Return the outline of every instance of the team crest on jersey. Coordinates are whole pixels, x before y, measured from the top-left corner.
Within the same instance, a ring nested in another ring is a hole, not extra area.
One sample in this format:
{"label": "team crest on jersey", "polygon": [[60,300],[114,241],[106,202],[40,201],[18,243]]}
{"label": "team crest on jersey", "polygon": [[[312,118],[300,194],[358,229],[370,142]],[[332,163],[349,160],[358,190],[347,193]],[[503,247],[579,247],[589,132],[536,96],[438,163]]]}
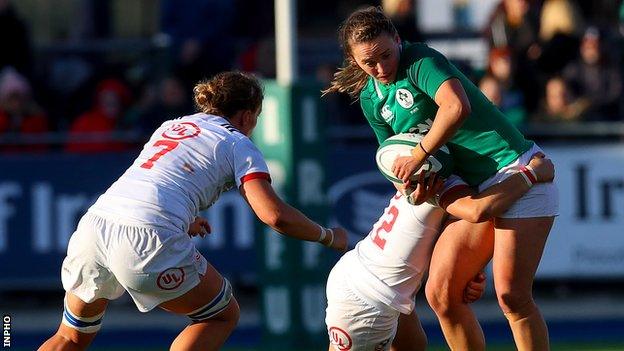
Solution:
{"label": "team crest on jersey", "polygon": [[412,94],[409,90],[402,88],[401,88],[396,91],[395,97],[398,102],[403,108],[407,109],[411,108],[414,104],[414,98]]}
{"label": "team crest on jersey", "polygon": [[339,351],[346,351],[351,350],[352,346],[352,340],[348,333],[340,328],[336,327],[329,327],[329,333],[331,340],[332,345]]}
{"label": "team crest on jersey", "polygon": [[388,105],[384,105],[381,110],[381,115],[384,120],[385,121],[389,123],[394,117],[393,113],[390,109]]}

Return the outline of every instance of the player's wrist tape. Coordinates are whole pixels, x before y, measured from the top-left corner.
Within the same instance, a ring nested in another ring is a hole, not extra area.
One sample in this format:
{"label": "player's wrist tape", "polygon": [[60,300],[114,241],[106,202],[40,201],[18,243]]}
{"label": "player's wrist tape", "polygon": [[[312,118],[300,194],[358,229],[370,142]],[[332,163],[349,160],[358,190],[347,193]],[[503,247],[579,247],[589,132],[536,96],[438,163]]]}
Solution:
{"label": "player's wrist tape", "polygon": [[333,230],[329,228],[327,228],[327,232],[329,233],[331,237],[330,241],[326,244],[324,246],[331,247],[334,241],[335,236],[334,235]]}
{"label": "player's wrist tape", "polygon": [[411,156],[412,156],[418,159],[425,159],[430,156],[432,155],[428,153],[420,143],[419,142],[418,146],[411,149]]}
{"label": "player's wrist tape", "polygon": [[432,154],[426,150],[422,144],[422,143],[421,141],[418,145],[427,156],[431,156]]}
{"label": "player's wrist tape", "polygon": [[[321,230],[320,235],[316,242],[318,242],[325,246],[330,247],[332,246],[335,237],[332,229],[323,227],[319,225],[320,229]],[[325,239],[326,239],[328,234],[330,235],[330,239],[328,243],[324,243]]]}
{"label": "player's wrist tape", "polygon": [[533,181],[536,183],[538,183],[538,179],[537,175],[535,171],[530,165],[526,165],[525,167],[532,175],[535,180]]}
{"label": "player's wrist tape", "polygon": [[320,230],[320,234],[318,240],[317,238],[317,242],[322,243],[325,239],[327,235],[327,230],[323,226],[319,225]]}
{"label": "player's wrist tape", "polygon": [[532,167],[528,166],[524,166],[523,168],[522,166],[520,173],[523,178],[527,183],[528,186],[531,187],[538,182],[536,174]]}

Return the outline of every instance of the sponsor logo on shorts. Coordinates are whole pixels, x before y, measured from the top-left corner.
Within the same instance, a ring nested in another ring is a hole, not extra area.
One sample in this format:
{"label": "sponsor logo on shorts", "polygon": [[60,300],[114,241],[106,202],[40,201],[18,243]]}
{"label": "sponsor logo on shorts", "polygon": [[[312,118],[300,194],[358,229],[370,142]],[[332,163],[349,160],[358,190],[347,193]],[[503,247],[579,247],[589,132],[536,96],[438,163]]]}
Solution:
{"label": "sponsor logo on shorts", "polygon": [[164,290],[172,290],[176,288],[182,284],[185,278],[185,274],[183,268],[170,268],[160,273],[158,277],[157,282],[158,287]]}
{"label": "sponsor logo on shorts", "polygon": [[348,333],[341,329],[337,327],[329,327],[329,333],[331,342],[338,350],[342,351],[346,351],[351,349],[352,345],[352,340]]}
{"label": "sponsor logo on shorts", "polygon": [[162,134],[164,138],[176,140],[180,140],[194,137],[200,134],[200,128],[195,124],[191,122],[182,122],[178,123],[175,123],[165,130]]}

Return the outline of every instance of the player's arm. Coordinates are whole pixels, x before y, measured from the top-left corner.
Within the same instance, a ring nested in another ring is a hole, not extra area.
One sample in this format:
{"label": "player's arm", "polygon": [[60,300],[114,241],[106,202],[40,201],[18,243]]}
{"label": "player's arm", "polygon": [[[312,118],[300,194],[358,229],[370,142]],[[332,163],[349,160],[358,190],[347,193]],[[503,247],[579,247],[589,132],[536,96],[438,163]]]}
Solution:
{"label": "player's arm", "polygon": [[509,177],[504,181],[493,186],[480,193],[475,193],[472,189],[465,187],[455,192],[450,191],[440,199],[440,205],[449,213],[455,216],[473,223],[482,222],[501,215],[506,211],[531,188],[529,180],[537,183],[544,182],[550,182],[554,177],[554,166],[551,160],[543,157],[541,154],[533,157],[528,165],[535,173],[536,179],[530,179],[533,174],[529,171],[519,172]]}
{"label": "player's arm", "polygon": [[[459,79],[455,78],[451,78],[442,83],[435,94],[435,102],[439,107],[430,130],[425,136],[421,142],[425,150],[430,153],[434,153],[443,145],[454,136],[457,131],[471,112],[471,106],[465,91]],[[418,156],[422,156],[422,162],[427,156],[422,149],[415,149],[413,155]]]}
{"label": "player's arm", "polygon": [[397,157],[393,166],[393,171],[396,176],[405,182],[423,163],[428,156],[435,153],[438,149],[454,136],[457,131],[471,112],[471,106],[465,91],[460,81],[456,78],[450,78],[441,84],[435,94],[435,101],[438,107],[431,129],[427,133],[418,146],[413,149],[410,156]]}
{"label": "player's arm", "polygon": [[240,192],[244,198],[261,221],[278,232],[294,238],[309,241],[317,241],[326,246],[339,250],[346,250],[348,242],[346,231],[342,228],[331,228],[331,230],[325,228],[313,221],[295,208],[282,201],[266,179],[259,178],[246,181],[240,186]]}

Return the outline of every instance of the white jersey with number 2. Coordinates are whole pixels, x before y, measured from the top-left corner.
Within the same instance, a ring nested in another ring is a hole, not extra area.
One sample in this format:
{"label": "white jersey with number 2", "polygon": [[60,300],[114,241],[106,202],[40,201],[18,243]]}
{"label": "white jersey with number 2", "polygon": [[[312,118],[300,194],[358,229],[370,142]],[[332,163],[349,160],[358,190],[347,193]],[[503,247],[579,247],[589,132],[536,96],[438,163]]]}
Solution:
{"label": "white jersey with number 2", "polygon": [[198,212],[208,208],[216,201],[221,193],[248,180],[258,178],[270,179],[268,169],[262,155],[249,138],[238,131],[225,119],[218,116],[199,113],[165,122],[155,131],[132,165],[96,202],[89,211],[99,216],[130,224],[167,229],[185,233]]}
{"label": "white jersey with number 2", "polygon": [[[354,249],[345,254],[343,258],[346,262],[353,279],[349,279],[351,285],[357,292],[371,300],[380,302],[406,314],[410,314],[414,306],[414,294],[419,290],[423,277],[429,266],[431,255],[446,213],[442,208],[426,203],[416,206],[409,204],[401,194],[397,193],[390,201],[383,214],[374,225],[368,236],[359,242]],[[445,183],[440,198],[450,194],[456,190],[468,186],[459,176],[452,175]]]}

